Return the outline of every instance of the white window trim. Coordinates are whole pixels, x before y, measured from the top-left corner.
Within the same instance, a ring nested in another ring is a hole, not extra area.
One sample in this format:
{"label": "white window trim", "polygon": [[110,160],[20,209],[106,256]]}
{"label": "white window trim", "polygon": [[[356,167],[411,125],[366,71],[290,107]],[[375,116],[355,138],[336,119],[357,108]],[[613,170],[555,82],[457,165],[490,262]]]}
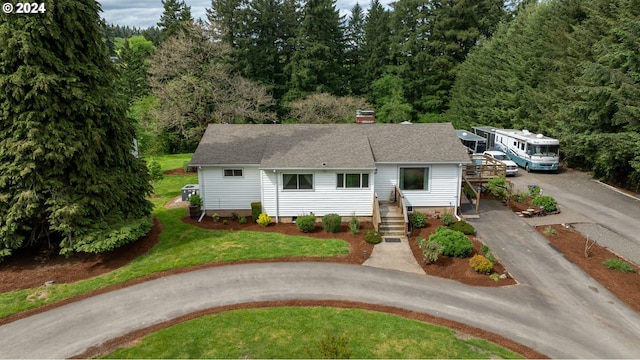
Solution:
{"label": "white window trim", "polygon": [[[366,190],[371,188],[371,174],[367,172],[339,172],[337,173],[336,174],[336,189],[341,191],[344,190]],[[346,187],[346,176],[347,174],[351,175],[356,174],[360,175],[360,186],[358,187]],[[343,176],[343,186],[341,187],[337,186],[337,179],[340,174],[344,175]],[[367,175],[368,177],[368,186],[363,188],[362,184],[363,175]]]}
{"label": "white window trim", "polygon": [[[432,175],[432,171],[431,166],[415,166],[407,165],[405,166],[399,166],[398,173],[398,178],[397,185],[400,190],[404,192],[412,192],[416,191],[423,192],[430,192],[432,181],[431,182]],[[421,168],[428,169],[428,172],[426,180],[427,180],[427,188],[425,189],[415,189],[411,190],[403,189],[401,187],[401,173],[403,168]]]}
{"label": "white window trim", "polygon": [[[282,191],[285,192],[310,192],[315,191],[315,173],[311,172],[290,172],[286,173],[282,173],[281,175],[282,187]],[[312,176],[311,183],[311,189],[300,189],[299,186],[299,180],[297,186],[299,187],[295,189],[287,189],[284,187],[285,185],[284,175],[294,175],[298,176],[303,175],[310,175]]]}
{"label": "white window trim", "polygon": [[[223,178],[243,178],[244,176],[244,168],[223,168],[222,171]],[[242,174],[243,175],[225,175],[225,171],[228,171],[226,170],[231,170],[234,174],[236,170],[240,170]]]}

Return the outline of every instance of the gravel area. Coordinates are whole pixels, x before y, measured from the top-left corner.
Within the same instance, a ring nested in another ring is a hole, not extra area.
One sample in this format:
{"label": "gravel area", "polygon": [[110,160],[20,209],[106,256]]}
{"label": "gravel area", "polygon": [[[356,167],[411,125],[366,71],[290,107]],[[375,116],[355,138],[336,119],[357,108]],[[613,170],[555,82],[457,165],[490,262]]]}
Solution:
{"label": "gravel area", "polygon": [[622,237],[616,233],[599,224],[593,223],[576,223],[571,225],[583,235],[596,241],[600,245],[608,248],[613,252],[622,257],[637,264],[640,264],[640,245],[632,242]]}

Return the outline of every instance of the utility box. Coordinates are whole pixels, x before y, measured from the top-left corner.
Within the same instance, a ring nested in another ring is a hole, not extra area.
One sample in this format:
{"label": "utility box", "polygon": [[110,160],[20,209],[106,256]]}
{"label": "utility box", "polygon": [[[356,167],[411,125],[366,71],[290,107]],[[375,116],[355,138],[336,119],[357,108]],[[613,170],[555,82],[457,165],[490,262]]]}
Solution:
{"label": "utility box", "polygon": [[195,194],[199,194],[199,184],[188,184],[181,188],[182,200],[183,201],[188,201],[191,196]]}

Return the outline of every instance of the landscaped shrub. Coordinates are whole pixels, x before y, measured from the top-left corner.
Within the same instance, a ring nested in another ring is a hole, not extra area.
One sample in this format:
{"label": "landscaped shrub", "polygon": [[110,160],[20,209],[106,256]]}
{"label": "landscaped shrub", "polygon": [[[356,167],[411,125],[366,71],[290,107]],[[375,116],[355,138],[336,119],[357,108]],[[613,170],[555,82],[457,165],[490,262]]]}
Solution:
{"label": "landscaped shrub", "polygon": [[512,195],[512,200],[518,203],[523,203],[523,205],[530,196],[529,192],[521,191]]}
{"label": "landscaped shrub", "polygon": [[475,234],[475,230],[473,226],[465,221],[458,221],[449,226],[449,228],[453,230],[459,231],[466,235],[473,235]]}
{"label": "landscaped shrub", "polygon": [[316,228],[315,227],[316,216],[312,213],[309,215],[298,216],[296,220],[296,225],[301,232],[307,233],[312,231]]}
{"label": "landscaped shrub", "polygon": [[627,262],[623,260],[615,258],[611,258],[604,260],[603,263],[607,268],[624,272],[635,272],[635,268]]}
{"label": "landscaped shrub", "polygon": [[352,217],[350,221],[349,222],[349,226],[350,230],[353,235],[357,234],[360,228],[360,224],[359,220],[356,217]]}
{"label": "landscaped shrub", "polygon": [[199,194],[194,194],[190,196],[189,199],[190,206],[196,206],[200,207],[203,205],[203,201]]}
{"label": "landscaped shrub", "polygon": [[555,199],[553,197],[549,196],[539,196],[532,199],[532,205],[543,207],[545,211],[549,212],[554,211],[557,209],[557,203]]}
{"label": "landscaped shrub", "polygon": [[376,231],[372,229],[369,229],[364,232],[364,236],[365,242],[369,243],[370,244],[379,244],[382,240],[382,236]]}
{"label": "landscaped shrub", "polygon": [[486,186],[489,191],[497,198],[502,199],[506,198],[507,192],[507,185],[505,177],[492,178],[494,179],[489,180]]}
{"label": "landscaped shrub", "polygon": [[429,237],[429,241],[437,242],[443,246],[443,255],[461,258],[469,257],[473,249],[473,242],[461,232],[445,228],[436,232]]}
{"label": "landscaped shrub", "polygon": [[528,193],[531,198],[533,198],[537,197],[541,195],[542,191],[540,187],[536,185],[528,185],[528,189],[529,191]]}
{"label": "landscaped shrub", "polygon": [[257,222],[259,217],[262,212],[262,207],[261,202],[252,202],[251,204],[251,208],[252,218],[254,222]]}
{"label": "landscaped shrub", "polygon": [[326,232],[332,233],[336,233],[340,231],[341,223],[341,216],[337,214],[328,214],[323,216],[322,221],[323,227]]}
{"label": "landscaped shrub", "polygon": [[415,212],[411,215],[410,219],[411,225],[416,228],[422,228],[426,226],[426,215],[423,213],[419,212]]}
{"label": "landscaped shrub", "polygon": [[220,216],[216,213],[215,213],[211,215],[211,217],[213,221],[214,222],[218,222],[220,220]]}
{"label": "landscaped shrub", "polygon": [[454,215],[450,213],[446,213],[442,215],[441,220],[446,226],[449,226],[456,222],[456,219]]}
{"label": "landscaped shrub", "polygon": [[247,222],[247,220],[245,216],[241,216],[238,218],[238,222],[241,224],[246,224]]}
{"label": "landscaped shrub", "polygon": [[444,248],[441,244],[434,241],[425,241],[421,247],[423,251],[423,256],[425,260],[431,263],[435,263],[438,259],[438,257],[444,252]]}
{"label": "landscaped shrub", "polygon": [[476,196],[473,189],[467,184],[465,184],[463,190],[464,194],[470,199],[475,199],[476,197]]}
{"label": "landscaped shrub", "polygon": [[475,254],[470,260],[469,263],[473,270],[479,273],[484,274],[488,274],[493,268],[493,263],[484,256],[479,254]]}
{"label": "landscaped shrub", "polygon": [[269,216],[265,213],[261,213],[258,218],[258,219],[257,223],[260,225],[265,227],[272,223],[272,220],[270,216]]}

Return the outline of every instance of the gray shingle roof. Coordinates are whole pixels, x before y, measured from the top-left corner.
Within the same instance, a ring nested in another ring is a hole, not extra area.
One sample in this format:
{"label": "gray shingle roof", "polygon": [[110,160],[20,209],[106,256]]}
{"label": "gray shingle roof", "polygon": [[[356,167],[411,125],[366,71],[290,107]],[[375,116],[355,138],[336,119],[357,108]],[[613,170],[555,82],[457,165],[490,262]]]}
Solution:
{"label": "gray shingle roof", "polygon": [[397,163],[441,163],[445,162],[468,163],[469,158],[465,149],[458,138],[451,124],[447,123],[428,124],[275,124],[209,124],[191,161],[191,165],[257,164],[264,168],[374,168],[376,162]]}

